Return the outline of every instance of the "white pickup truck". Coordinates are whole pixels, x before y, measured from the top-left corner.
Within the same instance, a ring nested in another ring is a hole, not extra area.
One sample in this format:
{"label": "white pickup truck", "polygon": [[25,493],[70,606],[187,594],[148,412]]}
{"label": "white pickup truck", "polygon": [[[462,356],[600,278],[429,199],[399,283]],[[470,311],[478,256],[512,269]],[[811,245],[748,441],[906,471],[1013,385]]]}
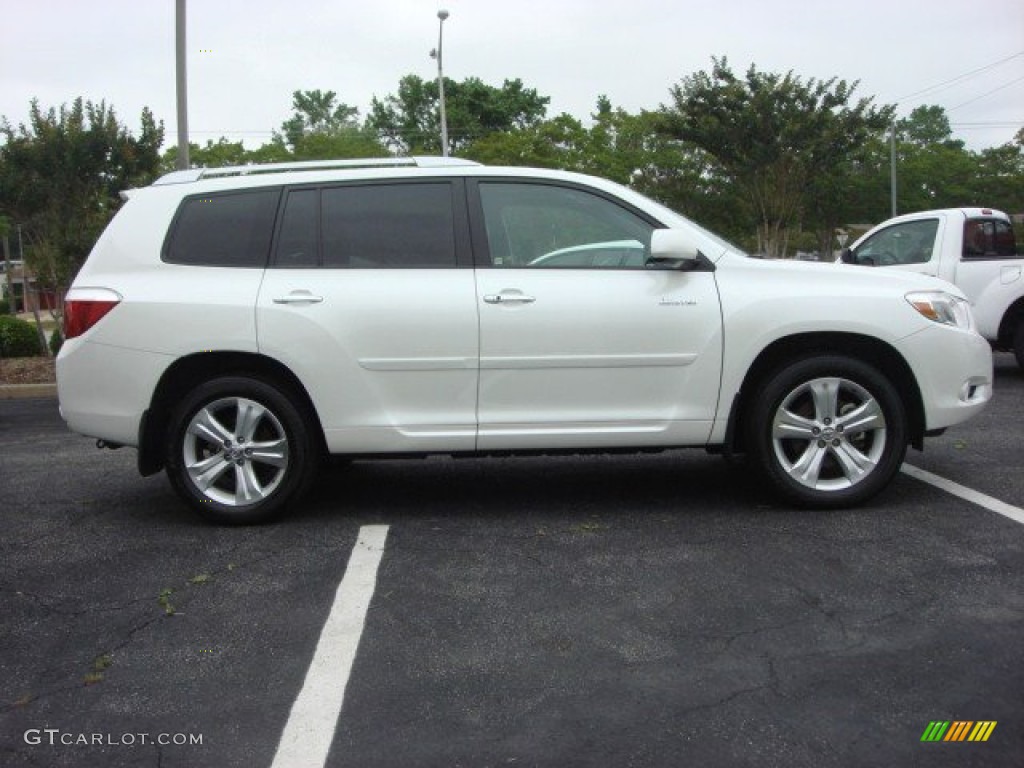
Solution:
{"label": "white pickup truck", "polygon": [[998,350],[1013,351],[1020,366],[1024,369],[1024,254],[1018,253],[1013,229],[1008,216],[1000,211],[984,208],[957,208],[925,211],[896,217],[876,226],[841,253],[840,259],[843,263],[896,268],[936,276],[956,285],[966,294],[972,304],[979,332]]}

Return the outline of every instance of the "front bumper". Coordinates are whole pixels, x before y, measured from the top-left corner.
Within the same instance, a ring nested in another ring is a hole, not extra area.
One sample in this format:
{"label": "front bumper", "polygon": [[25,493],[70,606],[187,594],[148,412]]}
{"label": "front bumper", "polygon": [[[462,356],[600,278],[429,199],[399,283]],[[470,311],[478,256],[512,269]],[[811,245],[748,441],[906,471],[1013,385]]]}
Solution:
{"label": "front bumper", "polygon": [[992,397],[993,365],[990,345],[980,335],[936,324],[902,340],[897,346],[913,370],[919,386],[924,406],[925,429],[928,433],[964,422],[979,413]]}

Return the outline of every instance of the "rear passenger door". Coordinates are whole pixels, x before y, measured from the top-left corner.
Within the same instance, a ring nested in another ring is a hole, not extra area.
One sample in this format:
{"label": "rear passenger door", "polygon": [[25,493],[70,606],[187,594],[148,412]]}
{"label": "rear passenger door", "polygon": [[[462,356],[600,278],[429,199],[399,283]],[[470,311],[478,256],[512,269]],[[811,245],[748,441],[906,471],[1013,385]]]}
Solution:
{"label": "rear passenger door", "polygon": [[393,452],[427,450],[471,450],[475,446],[478,343],[478,321],[467,231],[463,184],[460,180],[432,178],[286,188],[270,262],[258,298],[257,321],[260,350],[290,367],[306,384],[319,413],[331,452]]}

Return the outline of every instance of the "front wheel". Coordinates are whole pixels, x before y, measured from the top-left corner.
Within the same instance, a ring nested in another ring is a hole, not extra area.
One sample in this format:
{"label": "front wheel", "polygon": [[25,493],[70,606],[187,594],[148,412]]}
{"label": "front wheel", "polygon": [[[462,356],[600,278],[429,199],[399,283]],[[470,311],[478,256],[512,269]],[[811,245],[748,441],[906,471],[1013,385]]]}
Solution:
{"label": "front wheel", "polygon": [[753,408],[748,423],[748,444],[760,469],[787,498],[803,506],[832,508],[859,504],[881,491],[899,470],[907,448],[906,412],[899,394],[890,381],[875,368],[854,358],[828,355],[803,359],[780,369],[768,379]]}
{"label": "front wheel", "polygon": [[226,377],[206,382],[187,395],[172,416],[165,463],[168,476],[175,490],[206,519],[220,524],[249,524],[267,521],[281,513],[287,503],[294,500],[307,488],[316,464],[314,443],[302,414],[285,391],[264,381],[245,377]]}

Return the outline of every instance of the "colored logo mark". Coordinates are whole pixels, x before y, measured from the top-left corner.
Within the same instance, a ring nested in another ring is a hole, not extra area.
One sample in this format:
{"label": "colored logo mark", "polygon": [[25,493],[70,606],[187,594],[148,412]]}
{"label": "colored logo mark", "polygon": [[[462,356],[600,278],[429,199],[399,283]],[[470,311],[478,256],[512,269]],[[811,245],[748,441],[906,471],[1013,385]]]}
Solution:
{"label": "colored logo mark", "polygon": [[983,742],[988,740],[998,721],[931,721],[920,738],[921,742],[961,742],[965,741],[978,742]]}

